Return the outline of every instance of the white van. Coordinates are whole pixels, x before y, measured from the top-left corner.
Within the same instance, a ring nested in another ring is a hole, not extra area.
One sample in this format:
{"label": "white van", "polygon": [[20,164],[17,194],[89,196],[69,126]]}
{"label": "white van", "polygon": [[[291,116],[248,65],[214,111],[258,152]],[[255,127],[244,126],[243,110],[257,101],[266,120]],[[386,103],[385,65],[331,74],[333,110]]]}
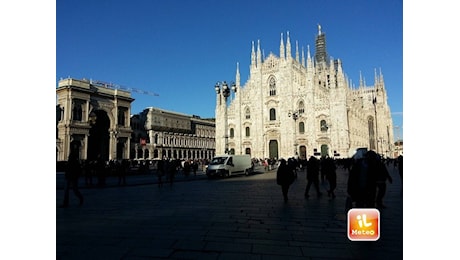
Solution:
{"label": "white van", "polygon": [[237,174],[243,174],[248,175],[253,172],[253,168],[251,160],[250,155],[247,154],[243,155],[229,155],[219,155],[214,157],[209,164],[206,171],[206,175],[209,177],[213,177],[222,176],[222,177],[229,176]]}

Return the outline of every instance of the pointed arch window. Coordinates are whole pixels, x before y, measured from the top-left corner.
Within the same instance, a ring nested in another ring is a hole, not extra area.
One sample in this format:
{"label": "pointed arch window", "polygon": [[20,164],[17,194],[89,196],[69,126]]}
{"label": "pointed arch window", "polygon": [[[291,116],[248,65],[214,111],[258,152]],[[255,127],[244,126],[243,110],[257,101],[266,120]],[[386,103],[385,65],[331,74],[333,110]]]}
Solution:
{"label": "pointed arch window", "polygon": [[305,133],[305,126],[304,122],[300,122],[299,125],[299,133],[301,134]]}
{"label": "pointed arch window", "polygon": [[276,83],[274,78],[272,77],[269,82],[269,95],[271,96],[275,96],[276,94]]}
{"label": "pointed arch window", "polygon": [[245,113],[245,117],[246,119],[250,119],[250,109],[248,108],[246,108]]}
{"label": "pointed arch window", "polygon": [[305,111],[305,106],[303,101],[300,101],[298,105],[298,110],[300,114],[303,114]]}
{"label": "pointed arch window", "polygon": [[276,110],[273,108],[272,107],[269,111],[270,121],[272,121],[276,120]]}
{"label": "pointed arch window", "polygon": [[234,138],[234,128],[230,128],[230,138]]}
{"label": "pointed arch window", "polygon": [[250,128],[248,127],[246,127],[245,130],[246,137],[249,137],[250,135]]}

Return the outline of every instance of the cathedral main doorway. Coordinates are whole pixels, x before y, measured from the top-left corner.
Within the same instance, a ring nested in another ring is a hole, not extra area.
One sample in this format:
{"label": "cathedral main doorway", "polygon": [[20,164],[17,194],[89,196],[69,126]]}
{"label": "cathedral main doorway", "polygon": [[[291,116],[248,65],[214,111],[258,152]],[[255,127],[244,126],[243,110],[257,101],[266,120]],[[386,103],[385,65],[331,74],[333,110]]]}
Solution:
{"label": "cathedral main doorway", "polygon": [[100,153],[102,159],[106,161],[109,160],[109,132],[110,120],[106,112],[102,110],[96,110],[91,113],[92,117],[91,128],[89,131],[88,144],[88,149],[87,153],[88,157],[88,160],[96,160]]}
{"label": "cathedral main doorway", "polygon": [[321,157],[326,157],[329,153],[329,149],[328,145],[324,144],[325,145],[321,145]]}
{"label": "cathedral main doorway", "polygon": [[306,146],[303,146],[303,145],[299,147],[299,158],[302,159],[306,159],[307,157],[306,150]]}
{"label": "cathedral main doorway", "polygon": [[279,159],[278,158],[278,144],[277,140],[270,140],[269,143],[269,158]]}

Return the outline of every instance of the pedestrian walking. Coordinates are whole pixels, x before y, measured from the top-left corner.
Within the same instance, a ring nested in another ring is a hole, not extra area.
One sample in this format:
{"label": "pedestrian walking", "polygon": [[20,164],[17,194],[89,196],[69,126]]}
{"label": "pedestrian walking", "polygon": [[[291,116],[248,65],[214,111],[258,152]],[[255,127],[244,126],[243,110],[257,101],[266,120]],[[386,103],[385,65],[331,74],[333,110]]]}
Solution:
{"label": "pedestrian walking", "polygon": [[327,163],[326,157],[327,159],[326,155],[325,157],[321,157],[320,162],[320,172],[321,180],[321,184],[324,184],[326,180],[326,176],[327,166],[324,165]]}
{"label": "pedestrian walking", "polygon": [[375,153],[371,155],[370,159],[374,165],[373,168],[375,168],[376,178],[376,187],[377,191],[376,198],[376,207],[380,209],[386,208],[386,207],[383,203],[383,199],[385,195],[387,186],[386,182],[389,181],[390,185],[393,181],[391,176],[390,176],[385,164],[381,161],[381,158]]}
{"label": "pedestrian walking", "polygon": [[82,171],[80,162],[79,161],[77,153],[74,151],[70,153],[67,163],[65,173],[65,177],[66,181],[64,193],[64,199],[62,205],[59,207],[65,208],[69,206],[69,196],[70,189],[71,187],[75,195],[79,198],[80,202],[80,207],[83,203],[84,199],[81,193],[78,188],[78,178]]}
{"label": "pedestrian walking", "polygon": [[196,176],[198,168],[198,161],[196,160],[192,160],[191,163],[191,167],[193,171],[194,175],[195,176]]}
{"label": "pedestrian walking", "polygon": [[290,169],[293,173],[294,175],[294,179],[298,178],[297,177],[297,173],[298,161],[294,158],[292,157],[288,159],[287,164]]}
{"label": "pedestrian walking", "polygon": [[190,160],[185,160],[183,163],[183,170],[185,177],[188,177],[190,174],[191,169]]}
{"label": "pedestrian walking", "polygon": [[364,208],[368,207],[371,208],[375,206],[376,185],[375,162],[374,164],[370,158],[374,157],[375,151],[368,151],[365,153],[358,153],[353,157],[353,161],[350,172],[347,185],[347,192],[351,199],[352,203],[355,203],[356,207],[360,208]]}
{"label": "pedestrian walking", "polygon": [[157,171],[156,171],[158,179],[158,187],[162,187],[163,185],[163,181],[162,179],[166,172],[166,169],[165,160],[159,160],[157,163]]}
{"label": "pedestrian walking", "polygon": [[264,159],[263,162],[264,170],[267,171],[268,171],[268,166],[269,168],[268,163],[268,159]]}
{"label": "pedestrian walking", "polygon": [[129,161],[126,159],[122,159],[120,163],[120,161],[117,161],[116,163],[118,178],[118,185],[122,185],[121,184],[125,185],[127,184],[126,179],[126,174],[129,169]]}
{"label": "pedestrian walking", "polygon": [[171,187],[174,182],[174,180],[176,173],[177,169],[176,160],[170,159],[171,160],[167,161],[167,169],[168,177],[170,185]]}
{"label": "pedestrian walking", "polygon": [[276,178],[277,182],[277,184],[281,186],[283,198],[286,203],[288,200],[288,191],[290,186],[293,182],[295,178],[293,169],[288,165],[285,159],[281,159],[280,161],[280,165],[278,166]]}
{"label": "pedestrian walking", "polygon": [[320,197],[321,193],[319,187],[319,183],[320,165],[319,161],[316,157],[312,156],[308,159],[307,166],[307,172],[306,176],[307,180],[307,183],[304,196],[307,198],[309,197],[309,191],[312,184],[313,184],[317,193],[317,196]]}
{"label": "pedestrian walking", "polygon": [[82,173],[85,177],[85,182],[86,186],[92,186],[93,184],[92,182],[93,166],[91,161],[85,160],[82,164]]}
{"label": "pedestrian walking", "polygon": [[329,185],[328,194],[328,196],[334,198],[336,197],[334,192],[337,186],[337,182],[336,167],[337,169],[335,162],[331,157],[327,156],[324,161],[323,167],[325,167],[321,169],[325,171],[325,177]]}

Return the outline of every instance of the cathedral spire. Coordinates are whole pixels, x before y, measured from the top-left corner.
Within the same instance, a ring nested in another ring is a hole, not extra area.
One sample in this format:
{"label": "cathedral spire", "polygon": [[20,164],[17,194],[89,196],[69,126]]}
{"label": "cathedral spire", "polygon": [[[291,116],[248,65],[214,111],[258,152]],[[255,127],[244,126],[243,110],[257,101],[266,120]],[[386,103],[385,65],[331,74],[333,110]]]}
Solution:
{"label": "cathedral spire", "polygon": [[301,58],[301,62],[302,66],[306,67],[304,66],[306,66],[305,63],[304,51],[304,47],[302,46]]}
{"label": "cathedral spire", "polygon": [[287,31],[287,35],[286,50],[286,55],[287,59],[291,59],[292,58],[291,51],[291,45],[290,40],[289,31]]}
{"label": "cathedral spire", "polygon": [[239,88],[240,86],[240,77],[239,66],[239,62],[237,62],[236,71],[236,87]]}
{"label": "cathedral spire", "polygon": [[363,80],[362,75],[360,70],[359,75],[360,75],[359,84],[360,89],[363,85]]}
{"label": "cathedral spire", "polygon": [[257,47],[257,65],[258,67],[261,66],[262,62],[261,53],[260,44],[260,40],[258,40]]}
{"label": "cathedral spire", "polygon": [[251,66],[256,66],[256,65],[255,61],[256,63],[255,52],[254,41],[252,41],[252,45],[251,58]]}
{"label": "cathedral spire", "polygon": [[283,38],[283,33],[281,33],[280,48],[280,57],[281,59],[285,59],[285,50]]}
{"label": "cathedral spire", "polygon": [[377,76],[377,72],[375,67],[374,69],[374,85],[377,86],[379,82],[379,80]]}
{"label": "cathedral spire", "polygon": [[299,57],[298,42],[297,40],[296,42],[296,55],[295,53],[296,57],[296,61],[299,62],[300,62]]}
{"label": "cathedral spire", "polygon": [[342,63],[340,59],[338,59],[338,64],[337,71],[339,75],[343,74],[343,72]]}
{"label": "cathedral spire", "polygon": [[321,67],[325,68],[328,64],[328,55],[326,49],[326,41],[325,34],[321,31],[321,27],[318,23],[318,34],[315,41],[315,63]]}
{"label": "cathedral spire", "polygon": [[313,69],[313,63],[310,53],[310,48],[308,44],[307,47],[307,63],[306,67],[309,69]]}

